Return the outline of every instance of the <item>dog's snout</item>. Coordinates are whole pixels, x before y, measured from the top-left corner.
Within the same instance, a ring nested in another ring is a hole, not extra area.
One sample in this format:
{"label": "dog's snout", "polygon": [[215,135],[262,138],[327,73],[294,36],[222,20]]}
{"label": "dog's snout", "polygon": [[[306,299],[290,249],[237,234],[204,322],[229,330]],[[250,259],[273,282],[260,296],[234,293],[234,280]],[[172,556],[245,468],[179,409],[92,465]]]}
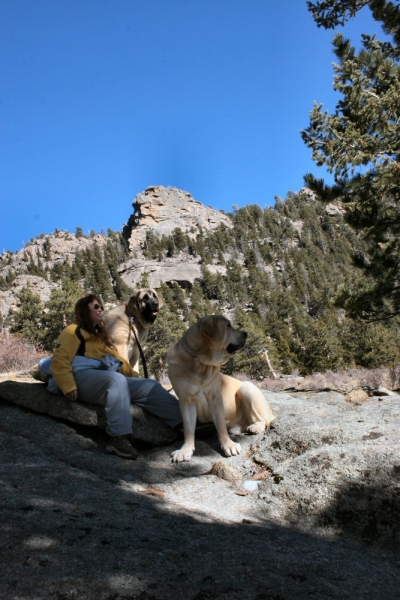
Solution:
{"label": "dog's snout", "polygon": [[240,345],[244,345],[246,343],[247,337],[248,335],[246,331],[240,331],[242,330],[238,331],[238,342]]}
{"label": "dog's snout", "polygon": [[235,338],[227,347],[227,349],[228,353],[233,354],[237,351],[241,349],[245,346],[247,337],[247,332],[239,330],[236,330],[236,334]]}

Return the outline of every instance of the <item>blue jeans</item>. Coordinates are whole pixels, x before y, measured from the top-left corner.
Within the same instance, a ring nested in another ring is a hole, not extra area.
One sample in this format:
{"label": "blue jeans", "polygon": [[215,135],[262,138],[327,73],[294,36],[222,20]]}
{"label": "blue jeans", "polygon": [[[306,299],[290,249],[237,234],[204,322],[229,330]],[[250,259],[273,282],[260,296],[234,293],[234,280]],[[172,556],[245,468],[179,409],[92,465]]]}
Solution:
{"label": "blue jeans", "polygon": [[139,406],[148,412],[158,417],[172,428],[181,423],[182,419],[178,400],[168,392],[156,381],[150,379],[127,377],[117,372],[98,369],[86,369],[73,373],[78,389],[78,398],[84,402],[100,404],[105,407],[106,420],[107,424],[106,430],[109,435],[113,437],[132,433],[132,416],[130,410],[131,403]]}

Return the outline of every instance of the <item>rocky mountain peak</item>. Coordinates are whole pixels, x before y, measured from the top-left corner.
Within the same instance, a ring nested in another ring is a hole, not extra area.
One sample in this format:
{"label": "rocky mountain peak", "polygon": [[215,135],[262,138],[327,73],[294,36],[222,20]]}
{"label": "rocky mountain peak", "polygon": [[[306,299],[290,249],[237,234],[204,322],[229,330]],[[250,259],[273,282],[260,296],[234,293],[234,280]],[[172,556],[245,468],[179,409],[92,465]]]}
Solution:
{"label": "rocky mountain peak", "polygon": [[123,231],[123,235],[128,242],[130,251],[134,252],[140,249],[145,241],[148,231],[160,239],[163,235],[168,236],[178,227],[185,233],[194,237],[202,230],[208,231],[217,227],[222,223],[232,228],[231,219],[222,212],[211,208],[194,199],[189,192],[172,187],[154,186],[148,186],[146,190],[135,197],[132,203],[134,211],[125,225]]}

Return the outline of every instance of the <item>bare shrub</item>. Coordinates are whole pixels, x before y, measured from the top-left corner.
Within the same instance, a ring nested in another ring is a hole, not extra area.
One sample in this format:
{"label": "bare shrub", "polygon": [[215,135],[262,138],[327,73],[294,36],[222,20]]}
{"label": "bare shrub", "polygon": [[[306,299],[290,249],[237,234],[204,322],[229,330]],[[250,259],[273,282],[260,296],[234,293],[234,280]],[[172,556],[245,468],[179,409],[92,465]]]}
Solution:
{"label": "bare shrub", "polygon": [[326,378],[324,374],[320,373],[316,373],[311,375],[305,377],[305,378],[301,385],[301,389],[310,389],[312,390],[325,389],[328,387]]}
{"label": "bare shrub", "polygon": [[395,390],[396,390],[400,389],[400,364],[398,364],[398,365],[389,369],[389,381],[390,389]]}
{"label": "bare shrub", "polygon": [[9,337],[1,338],[0,341],[0,374],[28,370],[38,363],[39,360],[47,355],[34,344],[26,341],[19,337],[10,335]]}
{"label": "bare shrub", "polygon": [[360,373],[360,382],[361,386],[367,386],[375,389],[376,388],[381,385],[385,387],[389,385],[388,378],[388,369],[376,368],[377,369],[365,370]]}
{"label": "bare shrub", "polygon": [[260,387],[269,391],[275,392],[294,389],[299,391],[308,390],[332,389],[341,392],[347,393],[358,387],[364,387],[375,389],[380,386],[393,390],[400,389],[400,364],[390,369],[384,368],[366,370],[368,369],[351,369],[339,372],[328,371],[324,373],[316,373],[303,377],[298,377],[294,375],[282,377],[276,380],[267,378],[262,381]]}
{"label": "bare shrub", "polygon": [[288,389],[289,386],[288,379],[273,379],[265,378],[260,386],[260,387],[268,391],[275,392],[284,391],[282,390]]}
{"label": "bare shrub", "polygon": [[249,377],[242,373],[236,373],[236,372],[232,374],[232,376],[240,381],[248,381],[249,379]]}
{"label": "bare shrub", "polygon": [[325,388],[329,389],[338,390],[346,392],[354,388],[358,384],[357,380],[352,377],[350,373],[342,371],[336,372],[328,371],[323,374],[325,383]]}

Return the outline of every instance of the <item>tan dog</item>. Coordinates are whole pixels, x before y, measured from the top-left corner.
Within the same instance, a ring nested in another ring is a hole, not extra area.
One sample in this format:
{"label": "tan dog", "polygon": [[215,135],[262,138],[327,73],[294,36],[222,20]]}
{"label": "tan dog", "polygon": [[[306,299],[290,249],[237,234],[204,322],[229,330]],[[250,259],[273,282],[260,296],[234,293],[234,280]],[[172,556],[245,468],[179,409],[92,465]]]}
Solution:
{"label": "tan dog", "polygon": [[159,310],[162,306],[162,303],[154,289],[148,288],[142,288],[132,295],[127,302],[112,309],[104,315],[104,322],[109,336],[121,356],[129,361],[134,370],[139,371],[139,349],[135,337],[133,329],[134,328],[140,344],[144,343],[147,338],[149,329],[154,323],[158,315]]}
{"label": "tan dog", "polygon": [[240,444],[234,442],[229,438],[228,427],[231,434],[246,432],[255,434],[263,432],[275,418],[262,392],[250,382],[242,382],[220,372],[220,367],[225,364],[234,353],[245,345],[247,333],[231,327],[229,320],[222,316],[215,315],[203,317],[186,331],[177,344],[168,351],[168,372],[170,380],[179,399],[184,431],[184,445],[171,454],[173,462],[189,461],[194,451],[196,419],[203,423],[214,422],[222,450],[226,456],[240,455],[241,449]]}

